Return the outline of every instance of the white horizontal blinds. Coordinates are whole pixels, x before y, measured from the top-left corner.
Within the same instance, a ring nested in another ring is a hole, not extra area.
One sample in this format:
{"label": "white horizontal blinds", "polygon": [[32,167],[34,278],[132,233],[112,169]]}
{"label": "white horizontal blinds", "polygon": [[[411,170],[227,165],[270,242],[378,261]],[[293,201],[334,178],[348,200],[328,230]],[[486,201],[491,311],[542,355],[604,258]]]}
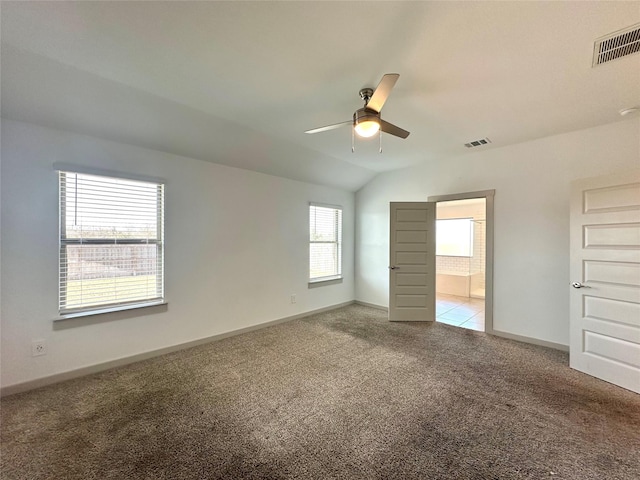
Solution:
{"label": "white horizontal blinds", "polygon": [[162,184],[70,172],[60,172],[60,294],[59,309],[62,314],[120,305],[142,303],[162,299],[164,287],[163,276],[163,228],[164,188]]}
{"label": "white horizontal blinds", "polygon": [[339,277],[342,273],[341,269],[342,231],[342,209],[339,207],[332,207],[310,204],[310,279],[318,279],[326,277]]}

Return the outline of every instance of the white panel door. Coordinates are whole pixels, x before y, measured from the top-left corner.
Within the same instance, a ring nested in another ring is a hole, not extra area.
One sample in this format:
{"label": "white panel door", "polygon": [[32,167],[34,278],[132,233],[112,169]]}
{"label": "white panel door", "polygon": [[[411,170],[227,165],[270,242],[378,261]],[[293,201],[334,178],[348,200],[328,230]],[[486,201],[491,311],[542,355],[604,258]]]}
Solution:
{"label": "white panel door", "polygon": [[630,174],[602,177],[577,181],[572,186],[571,211],[571,285],[570,313],[571,317],[570,346],[570,364],[573,368],[636,392],[640,393],[640,172]]}
{"label": "white panel door", "polygon": [[390,208],[389,321],[435,321],[435,202],[391,202]]}

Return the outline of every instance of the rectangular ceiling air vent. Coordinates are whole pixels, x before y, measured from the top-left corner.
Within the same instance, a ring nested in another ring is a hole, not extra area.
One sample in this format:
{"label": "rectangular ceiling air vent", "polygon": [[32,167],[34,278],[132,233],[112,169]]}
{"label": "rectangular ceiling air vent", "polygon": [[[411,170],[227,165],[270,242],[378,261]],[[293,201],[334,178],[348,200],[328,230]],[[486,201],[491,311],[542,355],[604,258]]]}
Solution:
{"label": "rectangular ceiling air vent", "polygon": [[490,138],[486,138],[463,144],[468,148],[471,148],[480,146],[485,145],[492,142],[488,139]]}
{"label": "rectangular ceiling air vent", "polygon": [[597,39],[594,44],[593,63],[593,67],[640,51],[640,24],[637,24]]}

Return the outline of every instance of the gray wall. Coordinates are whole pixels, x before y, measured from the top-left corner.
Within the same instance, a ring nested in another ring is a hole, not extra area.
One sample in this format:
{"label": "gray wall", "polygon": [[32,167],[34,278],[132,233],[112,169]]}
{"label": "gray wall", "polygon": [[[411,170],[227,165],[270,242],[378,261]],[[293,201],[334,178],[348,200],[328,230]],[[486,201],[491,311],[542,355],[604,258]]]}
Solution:
{"label": "gray wall", "polygon": [[640,120],[638,117],[608,125],[544,138],[507,147],[475,152],[457,157],[430,161],[419,166],[379,175],[356,194],[356,300],[383,306],[388,306],[388,273],[389,201],[426,201],[429,196],[495,189],[494,329],[501,331],[564,345],[569,343],[569,202],[570,182],[575,179],[640,168]]}
{"label": "gray wall", "polygon": [[[9,386],[235,330],[354,300],[354,193],[309,184],[75,134],[2,119],[1,210],[2,249],[1,290],[1,362],[2,386]],[[68,163],[166,179],[166,255],[165,259],[167,312],[95,317],[74,328],[53,329],[57,313],[58,251],[58,184],[53,162]],[[308,202],[342,205],[344,226],[343,283],[308,289]],[[46,339],[48,352],[46,356],[31,357],[31,340]],[[290,304],[290,294],[297,294],[297,304]]]}

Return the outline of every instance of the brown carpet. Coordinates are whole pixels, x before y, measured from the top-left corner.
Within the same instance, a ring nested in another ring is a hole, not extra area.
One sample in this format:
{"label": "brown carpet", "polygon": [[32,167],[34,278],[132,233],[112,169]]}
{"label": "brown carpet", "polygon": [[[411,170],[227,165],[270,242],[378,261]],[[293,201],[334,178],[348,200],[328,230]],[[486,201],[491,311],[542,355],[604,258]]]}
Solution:
{"label": "brown carpet", "polygon": [[384,312],[356,305],[275,326],[117,369],[2,399],[1,479],[550,479],[638,479],[640,475],[640,396],[569,369],[567,354],[441,324],[388,323]]}

